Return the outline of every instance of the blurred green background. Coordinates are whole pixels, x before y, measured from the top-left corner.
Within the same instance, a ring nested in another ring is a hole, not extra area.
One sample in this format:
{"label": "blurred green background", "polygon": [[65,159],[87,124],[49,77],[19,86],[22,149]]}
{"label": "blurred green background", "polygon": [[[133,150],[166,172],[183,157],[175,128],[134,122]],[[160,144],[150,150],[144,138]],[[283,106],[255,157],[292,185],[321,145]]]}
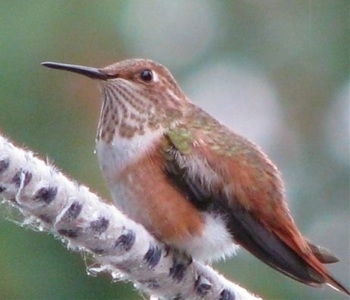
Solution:
{"label": "blurred green background", "polygon": [[[330,267],[335,276],[349,287],[350,252],[349,155],[349,95],[350,91],[349,60],[349,38],[350,2],[346,0],[270,1],[214,1],[198,0],[165,1],[159,0],[139,1],[0,1],[0,56],[2,68],[0,86],[0,130],[18,144],[30,148],[43,158],[47,157],[67,174],[106,198],[109,194],[101,176],[94,151],[94,141],[100,106],[98,86],[95,82],[77,75],[45,69],[39,63],[49,60],[101,67],[126,58],[141,57],[154,59],[169,67],[189,97],[227,125],[259,144],[278,165],[284,177],[291,210],[302,232],[313,241],[331,249],[339,256],[342,262]],[[86,267],[80,254],[67,251],[60,241],[49,235],[24,229],[5,219],[7,212],[2,212],[0,219],[0,299],[141,299],[130,284],[121,283],[113,284],[108,276],[91,277],[86,275]],[[241,250],[237,257],[215,265],[224,275],[267,299],[346,299],[329,288],[314,289],[295,282],[270,269]]]}

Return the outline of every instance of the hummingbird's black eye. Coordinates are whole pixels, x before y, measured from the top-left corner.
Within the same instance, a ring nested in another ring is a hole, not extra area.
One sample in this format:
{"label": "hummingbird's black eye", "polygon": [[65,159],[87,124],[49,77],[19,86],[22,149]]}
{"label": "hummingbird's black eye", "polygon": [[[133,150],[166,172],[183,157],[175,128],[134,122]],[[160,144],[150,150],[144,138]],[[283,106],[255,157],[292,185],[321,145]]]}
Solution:
{"label": "hummingbird's black eye", "polygon": [[141,71],[140,76],[141,79],[146,82],[149,82],[153,80],[153,73],[152,71],[148,69],[145,69]]}

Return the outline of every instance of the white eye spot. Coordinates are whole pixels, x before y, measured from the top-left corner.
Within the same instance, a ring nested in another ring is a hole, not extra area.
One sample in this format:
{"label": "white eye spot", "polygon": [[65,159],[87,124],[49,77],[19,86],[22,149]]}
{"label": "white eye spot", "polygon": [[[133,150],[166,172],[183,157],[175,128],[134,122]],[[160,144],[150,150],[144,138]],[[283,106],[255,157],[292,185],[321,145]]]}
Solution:
{"label": "white eye spot", "polygon": [[154,82],[158,82],[159,81],[159,77],[157,73],[154,71],[153,72],[153,80]]}

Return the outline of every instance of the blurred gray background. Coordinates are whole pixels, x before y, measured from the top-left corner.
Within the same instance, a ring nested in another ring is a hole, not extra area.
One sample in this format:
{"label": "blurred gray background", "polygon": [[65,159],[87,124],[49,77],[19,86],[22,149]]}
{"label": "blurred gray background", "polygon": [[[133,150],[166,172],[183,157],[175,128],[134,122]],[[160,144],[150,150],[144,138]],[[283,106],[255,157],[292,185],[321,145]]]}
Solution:
{"label": "blurred gray background", "polygon": [[[167,65],[190,98],[228,126],[260,145],[278,165],[285,180],[291,211],[302,232],[310,239],[332,250],[342,261],[330,267],[335,276],[349,287],[350,252],[349,155],[349,95],[350,91],[349,44],[350,2],[346,0],[268,1],[251,0],[233,1],[180,0],[176,1],[151,0],[147,1],[2,1],[0,13],[1,64],[0,97],[0,130],[18,144],[32,149],[43,158],[48,158],[65,173],[108,199],[109,194],[101,176],[94,151],[94,139],[101,103],[97,83],[77,75],[45,69],[39,63],[49,60],[101,67],[123,59],[134,57],[150,58]],[[110,277],[101,275],[96,278],[86,275],[86,266],[80,254],[68,251],[53,236],[24,229],[6,220],[7,213],[2,210],[0,220],[0,299],[140,299],[131,284],[121,283],[112,284]],[[266,299],[346,299],[342,296],[329,288],[314,289],[295,282],[270,269],[242,250],[237,257],[214,265],[229,278]]]}

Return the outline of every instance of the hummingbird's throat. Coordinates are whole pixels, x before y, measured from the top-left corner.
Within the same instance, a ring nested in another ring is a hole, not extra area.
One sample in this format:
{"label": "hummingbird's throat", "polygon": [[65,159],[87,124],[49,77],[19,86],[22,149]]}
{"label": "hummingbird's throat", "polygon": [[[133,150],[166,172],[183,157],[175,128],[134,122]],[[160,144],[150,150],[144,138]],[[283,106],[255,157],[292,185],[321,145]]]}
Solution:
{"label": "hummingbird's throat", "polygon": [[125,138],[131,138],[135,135],[143,135],[147,126],[147,121],[145,108],[143,108],[139,102],[140,100],[136,102],[127,92],[127,89],[122,86],[105,85],[102,90],[103,99],[100,118],[98,127],[97,138],[98,140],[102,140],[107,143],[111,143],[116,135]]}
{"label": "hummingbird's throat", "polygon": [[145,87],[135,82],[121,78],[118,78],[102,82],[102,90],[103,100],[98,130],[97,138],[109,143],[113,140],[114,136],[118,136],[129,139],[136,135],[142,136],[148,131],[156,131],[161,128],[167,128],[183,116],[182,108],[178,99],[174,93],[164,93],[164,89],[145,89]]}

